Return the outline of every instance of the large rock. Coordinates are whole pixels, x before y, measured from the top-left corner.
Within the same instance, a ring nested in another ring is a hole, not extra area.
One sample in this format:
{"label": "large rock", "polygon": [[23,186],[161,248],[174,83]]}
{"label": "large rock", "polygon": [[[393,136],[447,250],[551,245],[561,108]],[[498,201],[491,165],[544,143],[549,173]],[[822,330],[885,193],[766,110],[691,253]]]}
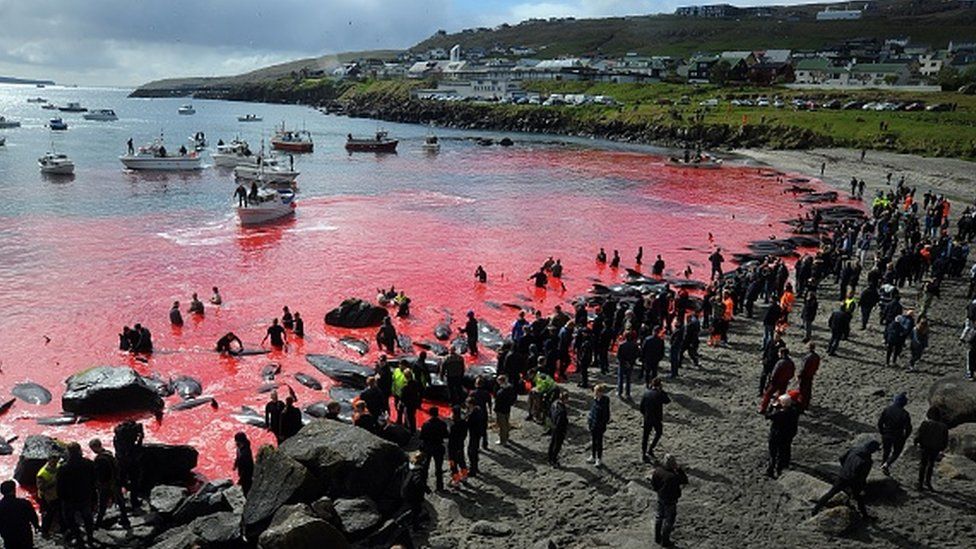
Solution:
{"label": "large rock", "polygon": [[65,456],[66,452],[62,443],[50,437],[42,435],[30,435],[24,442],[21,454],[15,467],[14,478],[22,487],[35,487],[37,472],[42,468],[51,455],[58,455]]}
{"label": "large rock", "polygon": [[369,367],[328,355],[312,354],[306,356],[307,361],[322,373],[338,383],[359,389],[364,389],[366,386],[366,379],[374,374],[374,369]]}
{"label": "large rock", "polygon": [[832,537],[841,535],[849,531],[857,523],[858,515],[849,506],[837,506],[822,510],[821,512],[806,521],[806,525],[815,530]]}
{"label": "large rock", "polygon": [[406,462],[406,454],[396,446],[379,438],[363,429],[337,422],[325,420],[316,420],[303,427],[301,431],[284,442],[278,449],[284,454],[309,468],[324,485],[326,495],[336,498],[370,497],[383,508],[391,496],[399,502],[399,484],[396,480],[399,467]]}
{"label": "large rock", "polygon": [[338,499],[334,501],[334,509],[341,523],[342,528],[350,540],[355,541],[375,530],[380,524],[382,518],[374,503],[367,498],[355,498],[353,499]]}
{"label": "large rock", "polygon": [[484,520],[481,520],[476,522],[471,526],[470,531],[471,534],[490,537],[506,537],[511,535],[513,531],[511,526],[500,522]]}
{"label": "large rock", "polygon": [[937,468],[938,472],[938,477],[950,480],[976,480],[976,462],[962,455],[950,454],[944,457],[938,464]]}
{"label": "large rock", "polygon": [[325,316],[325,321],[327,325],[349,328],[379,327],[389,314],[386,308],[377,306],[359,299],[352,298],[344,301],[336,308],[328,312]]}
{"label": "large rock", "polygon": [[190,445],[173,445],[153,443],[143,444],[143,451],[141,462],[144,473],[143,481],[146,488],[163,484],[184,484],[193,479],[193,471],[197,464],[198,458],[198,451]]}
{"label": "large rock", "polygon": [[157,411],[163,408],[163,400],[147,381],[131,368],[122,367],[100,366],[73,375],[66,380],[66,390],[62,397],[62,407],[64,411],[76,414],[102,414],[138,411]]}
{"label": "large rock", "polygon": [[153,488],[150,493],[149,503],[152,510],[162,515],[166,516],[172,514],[182,503],[188,492],[186,488],[178,486],[161,485]]}
{"label": "large rock", "polygon": [[220,548],[224,547],[231,548],[241,547],[242,541],[241,516],[231,512],[219,512],[195,519],[189,524],[189,528],[196,534],[199,546],[210,548]]}
{"label": "large rock", "polygon": [[308,501],[320,496],[318,483],[306,467],[279,449],[266,445],[259,450],[256,463],[252,486],[245,503],[243,514],[244,526],[249,534],[259,531],[264,528],[280,507],[286,503]]}
{"label": "large rock", "polygon": [[185,499],[175,510],[172,517],[173,523],[178,525],[190,522],[198,518],[220,512],[226,512],[231,511],[231,507],[224,497],[223,492],[232,487],[231,481],[225,479],[205,483],[198,491]]}
{"label": "large rock", "polygon": [[312,514],[306,506],[287,506],[281,508],[275,515],[269,527],[258,537],[258,548],[263,549],[349,549],[350,545],[343,535],[333,526],[324,520]]}
{"label": "large rock", "polygon": [[950,430],[949,445],[949,451],[956,454],[965,456],[972,460],[976,460],[976,424],[962,424]]}
{"label": "large rock", "polygon": [[951,428],[964,423],[976,422],[976,383],[967,380],[960,375],[954,374],[942,378],[936,381],[929,390],[929,404],[940,410],[944,422]]}

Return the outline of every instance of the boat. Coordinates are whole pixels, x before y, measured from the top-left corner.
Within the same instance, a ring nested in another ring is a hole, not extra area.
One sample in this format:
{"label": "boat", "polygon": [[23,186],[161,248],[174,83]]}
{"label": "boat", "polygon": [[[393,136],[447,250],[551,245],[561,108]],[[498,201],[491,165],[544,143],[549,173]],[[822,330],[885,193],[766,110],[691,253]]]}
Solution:
{"label": "boat", "polygon": [[49,110],[57,110],[58,108],[59,107],[55,104],[51,103],[46,103],[41,106],[42,109]]}
{"label": "boat", "polygon": [[89,110],[86,108],[81,106],[80,102],[68,102],[67,105],[57,108],[62,112],[86,112]]}
{"label": "boat", "polygon": [[235,139],[226,144],[218,143],[216,152],[211,155],[215,166],[222,167],[233,168],[239,166],[257,166],[257,156],[252,153],[247,142],[239,139]]}
{"label": "boat", "polygon": [[3,116],[0,116],[0,129],[17,128],[21,126],[21,122],[8,119]]}
{"label": "boat", "polygon": [[364,152],[387,153],[395,153],[398,144],[398,140],[390,139],[386,131],[381,130],[376,132],[375,138],[354,138],[351,134],[347,135],[347,140],[345,148],[348,152]]}
{"label": "boat", "polygon": [[50,119],[48,123],[48,127],[52,130],[59,131],[64,131],[68,129],[67,124],[62,118],[58,117]]}
{"label": "boat", "polygon": [[194,108],[191,104],[186,104],[178,107],[178,114],[183,115],[192,115],[196,112]]}
{"label": "boat", "polygon": [[281,128],[276,130],[275,136],[271,138],[271,145],[273,149],[291,152],[312,152],[314,147],[311,135],[307,130],[286,130],[283,123]]}
{"label": "boat", "polygon": [[70,175],[74,173],[74,162],[64,154],[52,152],[47,153],[42,157],[38,159],[38,163],[41,173],[51,175]]}
{"label": "boat", "polygon": [[198,170],[202,168],[202,158],[195,150],[185,154],[172,155],[165,148],[162,138],[158,138],[149,145],[143,146],[133,153],[129,153],[119,158],[125,167],[132,170],[177,171],[185,171]]}
{"label": "boat", "polygon": [[440,144],[438,139],[435,135],[431,134],[426,137],[424,144],[422,146],[423,150],[430,153],[434,153],[439,152],[440,148]]}
{"label": "boat", "polygon": [[5,139],[7,139],[3,136],[0,136],[0,146],[4,146],[5,144]]}
{"label": "boat", "polygon": [[695,155],[686,154],[684,158],[670,157],[667,163],[673,167],[693,169],[717,169],[721,168],[723,161],[715,156],[705,153],[699,153]]}
{"label": "boat", "polygon": [[48,100],[42,97],[36,97],[32,98],[28,98],[27,101],[29,103],[46,103],[49,101]]}
{"label": "boat", "polygon": [[264,223],[295,214],[295,191],[281,188],[277,189],[266,186],[258,186],[257,191],[257,196],[249,196],[247,207],[237,206],[236,211],[241,225],[247,226]]}
{"label": "boat", "polygon": [[102,121],[114,121],[119,119],[113,109],[95,109],[83,115],[83,118],[87,120]]}
{"label": "boat", "polygon": [[259,157],[254,165],[241,165],[234,168],[235,181],[246,183],[256,182],[261,185],[290,188],[296,188],[295,182],[300,173],[291,168],[287,168],[278,164],[277,159]]}
{"label": "boat", "polygon": [[207,143],[204,132],[201,131],[196,133],[188,139],[191,144],[191,146],[195,151],[200,152],[207,148]]}
{"label": "boat", "polygon": [[248,114],[244,115],[239,115],[236,119],[240,122],[260,122],[264,119],[262,117],[252,114]]}

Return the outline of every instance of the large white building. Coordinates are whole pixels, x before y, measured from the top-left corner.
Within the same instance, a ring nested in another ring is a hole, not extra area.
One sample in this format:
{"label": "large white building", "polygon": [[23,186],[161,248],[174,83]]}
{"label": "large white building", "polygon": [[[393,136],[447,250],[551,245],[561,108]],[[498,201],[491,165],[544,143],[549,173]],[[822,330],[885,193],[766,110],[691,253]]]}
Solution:
{"label": "large white building", "polygon": [[836,10],[828,7],[823,11],[817,13],[816,18],[819,21],[857,20],[862,17],[863,11],[861,10]]}

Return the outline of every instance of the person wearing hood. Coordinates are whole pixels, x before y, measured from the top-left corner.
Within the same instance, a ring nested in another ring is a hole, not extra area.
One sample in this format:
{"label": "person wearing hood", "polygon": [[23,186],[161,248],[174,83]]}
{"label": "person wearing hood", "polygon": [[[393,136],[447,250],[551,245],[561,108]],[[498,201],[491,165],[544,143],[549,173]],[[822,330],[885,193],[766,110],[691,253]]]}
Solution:
{"label": "person wearing hood", "polygon": [[837,479],[825,495],[818,500],[812,512],[814,516],[837,494],[846,490],[857,503],[859,511],[864,519],[869,519],[863,496],[863,491],[866,485],[867,479],[873,464],[872,455],[882,446],[875,440],[871,440],[863,444],[851,448],[840,458],[841,470]]}
{"label": "person wearing hood", "polygon": [[939,460],[941,454],[948,446],[949,439],[948,428],[942,420],[942,414],[938,408],[930,407],[927,413],[927,417],[918,428],[915,439],[914,444],[920,447],[920,457],[917,490],[922,491],[926,489],[934,491],[931,483],[931,479],[935,462]]}
{"label": "person wearing hood", "polygon": [[883,449],[881,470],[886,476],[890,475],[890,468],[901,453],[912,431],[910,415],[905,408],[908,402],[907,395],[899,392],[893,399],[893,403],[884,409],[878,421],[878,428],[881,435]]}
{"label": "person wearing hood", "polygon": [[765,474],[771,478],[776,478],[789,466],[791,459],[791,450],[792,442],[797,433],[800,410],[789,394],[784,394],[779,397],[772,407],[766,414],[766,418],[771,421],[768,443],[770,461]]}

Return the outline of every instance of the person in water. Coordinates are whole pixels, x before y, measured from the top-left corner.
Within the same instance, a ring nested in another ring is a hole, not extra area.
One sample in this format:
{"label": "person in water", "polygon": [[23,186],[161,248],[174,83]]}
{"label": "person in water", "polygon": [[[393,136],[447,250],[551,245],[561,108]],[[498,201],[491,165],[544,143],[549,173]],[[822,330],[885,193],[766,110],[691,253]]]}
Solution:
{"label": "person in water", "polygon": [[[244,349],[242,341],[232,332],[228,332],[219,339],[216,345],[216,351],[221,354],[236,355],[241,353]],[[236,347],[232,346],[236,342]]]}
{"label": "person in water", "polygon": [[479,327],[478,322],[473,311],[467,311],[467,320],[463,330],[466,337],[469,354],[476,357],[478,354],[478,337]]}
{"label": "person in water", "polygon": [[265,337],[262,340],[262,345],[270,338],[271,346],[279,349],[283,348],[287,337],[284,328],[279,323],[279,318],[274,318],[271,326],[268,327]]}
{"label": "person in water", "polygon": [[178,327],[182,326],[184,322],[179,308],[179,301],[174,301],[169,313],[169,317],[170,321],[173,326]]}
{"label": "person in water", "polygon": [[294,314],[294,326],[293,331],[294,335],[298,338],[303,339],[305,334],[304,329],[304,322],[299,312],[297,310]]}
{"label": "person in water", "polygon": [[381,350],[385,349],[386,352],[391,355],[395,353],[395,347],[397,343],[397,333],[389,317],[386,317],[376,335],[376,341]]}
{"label": "person in water", "polygon": [[282,310],[282,323],[283,327],[287,330],[292,330],[294,327],[294,318],[288,306],[284,306]]}
{"label": "person in water", "polygon": [[218,287],[214,286],[212,289],[212,295],[210,299],[211,304],[218,306],[222,304],[222,298],[219,292]]}
{"label": "person in water", "polygon": [[527,280],[534,280],[534,284],[536,288],[545,288],[548,284],[548,277],[544,271],[540,270],[535,273],[529,276]]}
{"label": "person in water", "polygon": [[487,274],[484,268],[479,264],[475,272],[475,277],[479,282],[483,284],[487,282]]}
{"label": "person in water", "polygon": [[604,265],[607,261],[607,256],[605,250],[601,247],[596,257],[596,261],[600,263],[604,263]]}
{"label": "person in water", "polygon": [[398,307],[396,315],[399,318],[406,318],[410,316],[410,307],[411,299],[401,290],[393,299],[393,303]]}
{"label": "person in water", "polygon": [[192,314],[203,315],[204,313],[204,306],[202,302],[198,298],[198,294],[193,292],[188,312]]}
{"label": "person in water", "polygon": [[612,268],[618,268],[620,263],[620,259],[619,252],[618,250],[614,250],[613,254],[613,258],[611,259],[610,266]]}
{"label": "person in water", "polygon": [[551,276],[558,279],[562,277],[563,271],[563,267],[560,259],[556,259],[555,263],[551,266],[550,272]]}

